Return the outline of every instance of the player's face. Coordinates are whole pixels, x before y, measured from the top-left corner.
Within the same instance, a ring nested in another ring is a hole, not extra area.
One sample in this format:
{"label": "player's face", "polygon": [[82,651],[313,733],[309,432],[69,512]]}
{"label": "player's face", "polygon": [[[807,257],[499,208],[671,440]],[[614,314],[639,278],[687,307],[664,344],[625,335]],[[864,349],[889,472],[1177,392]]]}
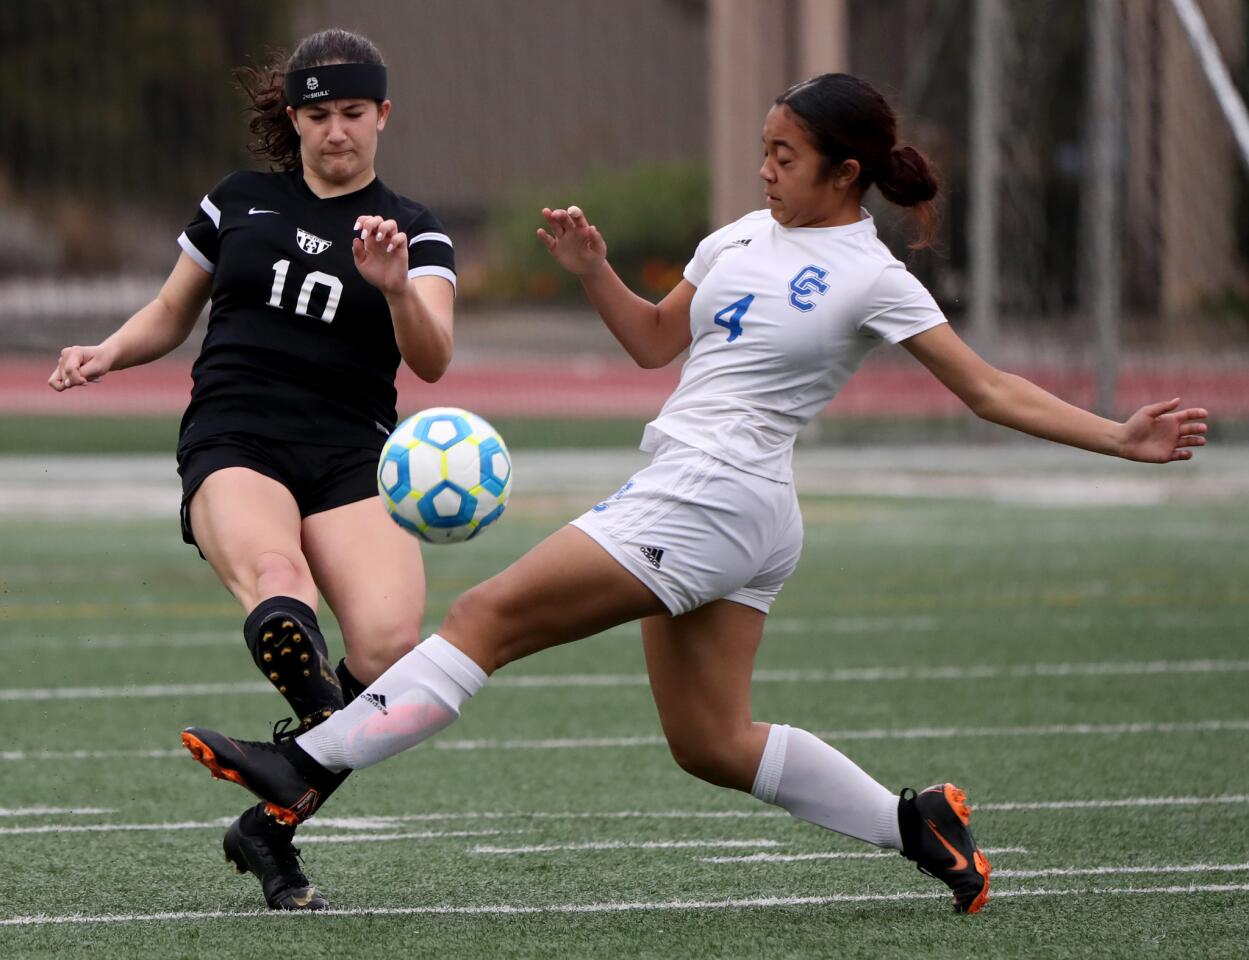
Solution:
{"label": "player's face", "polygon": [[830,176],[824,172],[824,158],[788,106],[776,105],[767,114],[763,130],[764,161],[760,169],[767,206],[775,220],[784,226],[795,227],[831,225],[849,200],[858,204],[847,196],[858,174],[858,163],[850,159]]}
{"label": "player's face", "polygon": [[330,183],[345,184],[360,178],[372,178],[379,133],[384,128],[391,104],[389,100],[380,103],[364,99],[339,99],[302,107],[290,113],[300,136],[302,161],[306,172]]}

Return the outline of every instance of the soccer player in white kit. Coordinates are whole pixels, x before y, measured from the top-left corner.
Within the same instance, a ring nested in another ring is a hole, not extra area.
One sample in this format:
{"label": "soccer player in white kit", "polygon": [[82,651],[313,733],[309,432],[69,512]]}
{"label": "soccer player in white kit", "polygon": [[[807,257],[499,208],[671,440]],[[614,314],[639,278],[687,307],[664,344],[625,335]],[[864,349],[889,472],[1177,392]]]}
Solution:
{"label": "soccer player in white kit", "polygon": [[643,367],[660,367],[690,348],[677,388],[643,436],[654,461],[615,493],[455,602],[441,628],[329,720],[284,745],[241,741],[197,727],[183,732],[184,743],[213,773],[257,792],[275,814],[294,822],[311,815],[335,786],[337,772],[364,767],[413,746],[448,726],[496,669],[532,653],[640,618],[649,676],[665,736],[680,767],[711,783],[748,792],[804,820],[902,854],[952,889],[955,910],[977,913],[988,897],[990,866],[968,829],[970,810],[962,791],[948,783],[895,795],[840,752],[804,730],[752,718],[749,682],[767,611],[799,558],[802,528],[790,465],[795,435],[831,400],[876,344],[901,343],[982,418],[1088,450],[1152,463],[1187,459],[1204,441],[1206,410],[1178,410],[1178,400],[1148,405],[1120,424],[1071,406],[1023,379],[995,370],[960,341],[927,291],[881,243],[860,199],[874,183],[893,202],[928,213],[937,184],[921,153],[896,143],[894,111],[869,84],[844,74],[827,74],[794,86],[779,97],[764,121],[762,177],[768,206],[718,230],[700,243],[676,288],[656,306],[630,292],[606,262],[606,242],[577,207],[545,211],[540,237],[556,261],[580,277],[589,298],[631,357]]}

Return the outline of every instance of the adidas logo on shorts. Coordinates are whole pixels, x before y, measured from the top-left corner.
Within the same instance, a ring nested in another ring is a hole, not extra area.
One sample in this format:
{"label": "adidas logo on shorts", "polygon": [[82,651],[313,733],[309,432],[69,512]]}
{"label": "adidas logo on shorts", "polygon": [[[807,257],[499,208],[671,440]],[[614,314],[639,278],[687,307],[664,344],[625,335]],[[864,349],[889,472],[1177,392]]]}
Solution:
{"label": "adidas logo on shorts", "polygon": [[384,714],[388,714],[388,710],[386,704],[386,698],[384,695],[366,692],[361,695],[360,699],[374,707]]}
{"label": "adidas logo on shorts", "polygon": [[643,546],[640,550],[643,556],[650,565],[658,570],[665,550],[659,548]]}

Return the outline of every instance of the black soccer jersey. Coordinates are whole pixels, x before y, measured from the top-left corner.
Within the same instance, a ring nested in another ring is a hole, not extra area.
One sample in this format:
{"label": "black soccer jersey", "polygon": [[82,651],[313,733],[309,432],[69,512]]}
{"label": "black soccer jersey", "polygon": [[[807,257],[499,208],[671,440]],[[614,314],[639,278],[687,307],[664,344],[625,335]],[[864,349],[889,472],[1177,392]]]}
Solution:
{"label": "black soccer jersey", "polygon": [[436,275],[455,283],[453,248],[441,225],[426,208],[393,192],[376,179],[356,193],[318,199],[297,170],[277,173],[241,172],[230,175],[205,196],[198,212],[178,241],[184,252],[213,275],[210,319],[200,355],[194,365],[191,402],[182,421],[181,448],[222,433],[239,432],[315,444],[380,446],[396,422],[394,383],[400,356],[388,307],[381,292],[361,277],[352,257],[353,226],[361,214],[394,219],[408,238],[409,277]]}

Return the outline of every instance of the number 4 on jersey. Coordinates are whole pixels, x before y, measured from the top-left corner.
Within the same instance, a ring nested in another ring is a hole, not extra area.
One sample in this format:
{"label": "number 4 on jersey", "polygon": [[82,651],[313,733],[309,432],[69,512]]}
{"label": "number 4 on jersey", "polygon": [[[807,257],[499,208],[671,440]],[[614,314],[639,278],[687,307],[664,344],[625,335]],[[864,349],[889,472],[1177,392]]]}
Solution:
{"label": "number 4 on jersey", "polygon": [[755,295],[750,294],[725,307],[715,314],[714,319],[715,324],[725,327],[729,332],[727,342],[732,342],[742,335],[741,321],[749,309]]}

